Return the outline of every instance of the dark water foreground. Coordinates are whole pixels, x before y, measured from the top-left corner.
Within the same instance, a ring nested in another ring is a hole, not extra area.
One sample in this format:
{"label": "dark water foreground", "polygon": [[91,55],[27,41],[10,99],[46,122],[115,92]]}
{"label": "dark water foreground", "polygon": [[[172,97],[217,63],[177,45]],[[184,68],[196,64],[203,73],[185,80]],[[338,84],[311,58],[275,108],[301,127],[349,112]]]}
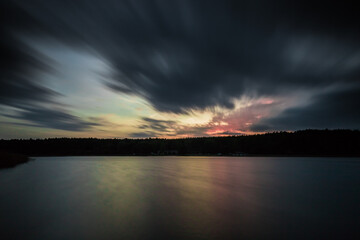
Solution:
{"label": "dark water foreground", "polygon": [[0,227],[1,239],[343,239],[360,239],[360,158],[297,158],[173,157],[43,157],[12,169],[0,170]]}

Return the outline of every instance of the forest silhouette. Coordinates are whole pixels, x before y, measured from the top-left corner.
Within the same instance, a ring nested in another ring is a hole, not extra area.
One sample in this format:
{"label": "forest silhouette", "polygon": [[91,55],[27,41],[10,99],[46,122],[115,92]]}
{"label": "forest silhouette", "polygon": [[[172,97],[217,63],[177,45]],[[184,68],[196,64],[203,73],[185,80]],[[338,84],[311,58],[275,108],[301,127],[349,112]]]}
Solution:
{"label": "forest silhouette", "polygon": [[0,140],[0,151],[21,154],[29,156],[70,156],[113,155],[138,155],[142,156],[151,155],[228,155],[232,156],[271,155],[298,156],[360,156],[360,130],[301,130],[293,132],[277,132],[254,135],[219,137],[207,137],[172,139],[153,138],[139,139],[109,139],[87,138],[60,138]]}

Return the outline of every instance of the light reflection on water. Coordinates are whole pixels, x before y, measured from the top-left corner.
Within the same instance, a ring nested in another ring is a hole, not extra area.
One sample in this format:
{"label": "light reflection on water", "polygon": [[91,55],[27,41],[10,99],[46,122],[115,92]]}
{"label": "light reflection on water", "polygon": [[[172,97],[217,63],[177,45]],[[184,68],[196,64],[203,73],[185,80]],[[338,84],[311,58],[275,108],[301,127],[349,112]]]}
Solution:
{"label": "light reflection on water", "polygon": [[0,171],[0,231],[4,239],[249,239],[359,239],[360,213],[360,160],[353,158],[344,159],[336,158],[277,158],[191,157],[45,157],[14,168]]}

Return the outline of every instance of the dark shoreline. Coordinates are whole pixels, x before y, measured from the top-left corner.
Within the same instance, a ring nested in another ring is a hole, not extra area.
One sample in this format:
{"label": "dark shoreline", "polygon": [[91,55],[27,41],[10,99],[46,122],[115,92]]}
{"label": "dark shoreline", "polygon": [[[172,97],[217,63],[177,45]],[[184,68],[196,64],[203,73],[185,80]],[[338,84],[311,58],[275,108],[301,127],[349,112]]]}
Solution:
{"label": "dark shoreline", "polygon": [[2,152],[0,152],[0,169],[12,168],[17,166],[17,165],[29,162],[32,159],[29,157],[24,155],[12,153]]}
{"label": "dark shoreline", "polygon": [[0,140],[0,152],[10,152],[24,155],[25,156],[226,156],[269,157],[360,157],[360,130],[324,130],[303,130],[292,132],[276,132],[264,134],[240,136],[216,137],[207,137],[172,139],[155,138],[133,139],[123,138],[125,139],[71,138],[24,139]]}
{"label": "dark shoreline", "polygon": [[297,158],[295,157],[300,157],[325,158],[323,157],[330,158],[360,158],[360,155],[294,155],[277,155],[267,154],[269,155],[264,154],[234,155],[219,155],[215,154],[213,155],[209,154],[205,155],[190,155],[192,154],[186,155],[119,155],[112,154],[108,155],[35,155],[29,156],[33,158],[40,157],[292,157]]}

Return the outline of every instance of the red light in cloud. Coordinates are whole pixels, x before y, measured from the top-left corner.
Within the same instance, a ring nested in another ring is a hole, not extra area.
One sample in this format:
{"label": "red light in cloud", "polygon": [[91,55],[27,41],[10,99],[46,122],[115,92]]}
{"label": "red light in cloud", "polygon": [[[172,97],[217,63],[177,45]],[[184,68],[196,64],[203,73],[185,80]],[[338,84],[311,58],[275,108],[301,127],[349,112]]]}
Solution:
{"label": "red light in cloud", "polygon": [[268,98],[263,98],[265,99],[261,99],[257,102],[259,102],[259,104],[268,105],[268,104],[272,104],[276,101],[274,99]]}
{"label": "red light in cloud", "polygon": [[[257,133],[250,130],[251,126],[262,118],[267,117],[277,112],[282,108],[278,106],[280,102],[270,98],[264,98],[253,101],[249,104],[244,107],[241,107],[228,114],[223,115],[219,114],[215,116],[209,124],[210,128],[206,133],[207,135],[214,136],[239,135],[242,134],[253,134]],[[220,122],[225,124],[216,124]]]}
{"label": "red light in cloud", "polygon": [[[147,118],[143,118],[142,123],[139,127],[143,134],[145,130],[146,136],[156,137],[171,138],[199,137],[206,136],[221,136],[244,135],[248,135],[260,133],[251,130],[251,126],[259,121],[263,118],[269,117],[277,114],[281,111],[286,108],[287,104],[291,103],[290,98],[284,99],[279,99],[261,98],[263,99],[249,100],[240,104],[233,110],[229,110],[221,109],[216,112],[209,113],[209,118],[197,123],[192,119],[189,121],[163,120]],[[210,114],[216,114],[213,116]]]}

